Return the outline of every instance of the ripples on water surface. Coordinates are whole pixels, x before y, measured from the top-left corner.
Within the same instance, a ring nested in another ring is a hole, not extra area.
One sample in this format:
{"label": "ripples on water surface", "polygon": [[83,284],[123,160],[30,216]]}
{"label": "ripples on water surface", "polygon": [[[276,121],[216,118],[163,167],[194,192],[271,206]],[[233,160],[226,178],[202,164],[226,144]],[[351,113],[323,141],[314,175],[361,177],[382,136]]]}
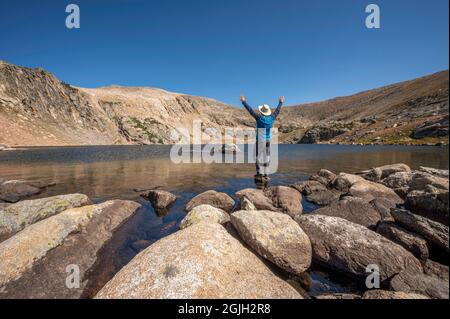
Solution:
{"label": "ripples on water surface", "polygon": [[[119,269],[136,255],[137,251],[133,247],[132,243],[138,240],[153,242],[177,230],[179,221],[185,216],[183,208],[187,201],[200,192],[211,189],[225,192],[232,196],[238,190],[249,187],[255,187],[253,179],[254,171],[254,164],[175,164],[170,161],[170,146],[100,146],[90,147],[32,148],[31,149],[0,152],[0,177],[12,179],[40,180],[57,183],[38,197],[77,192],[87,194],[96,202],[119,198],[136,200],[144,206],[117,234],[113,242],[104,249],[95,274],[90,274],[94,279],[87,296],[93,293]],[[279,168],[277,174],[273,175],[271,185],[288,185],[324,168],[337,172],[354,172],[376,166],[402,162],[414,168],[421,166],[448,169],[448,147],[388,146],[300,145],[279,145]],[[174,193],[180,197],[166,216],[159,216],[154,212],[150,204],[140,198],[134,189],[147,189],[159,186]],[[345,279],[330,275],[321,270],[312,270],[309,292],[316,294],[326,291],[338,292],[358,290],[354,284]],[[312,211],[314,206],[304,202],[305,210]]]}

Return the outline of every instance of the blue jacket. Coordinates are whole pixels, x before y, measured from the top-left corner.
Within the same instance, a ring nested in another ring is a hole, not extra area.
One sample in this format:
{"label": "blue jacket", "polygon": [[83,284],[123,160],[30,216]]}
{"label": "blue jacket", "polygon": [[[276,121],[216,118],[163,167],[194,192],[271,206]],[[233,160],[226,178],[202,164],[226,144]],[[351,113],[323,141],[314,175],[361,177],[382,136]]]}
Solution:
{"label": "blue jacket", "polygon": [[[272,128],[275,121],[280,112],[283,103],[280,101],[276,109],[271,115],[267,116],[265,116],[258,112],[258,113],[253,110],[251,106],[248,105],[246,101],[241,102],[247,110],[255,119],[257,123],[257,129],[265,129],[265,137],[266,141],[270,141],[271,137],[271,128]],[[257,139],[259,139],[258,133],[257,131]]]}

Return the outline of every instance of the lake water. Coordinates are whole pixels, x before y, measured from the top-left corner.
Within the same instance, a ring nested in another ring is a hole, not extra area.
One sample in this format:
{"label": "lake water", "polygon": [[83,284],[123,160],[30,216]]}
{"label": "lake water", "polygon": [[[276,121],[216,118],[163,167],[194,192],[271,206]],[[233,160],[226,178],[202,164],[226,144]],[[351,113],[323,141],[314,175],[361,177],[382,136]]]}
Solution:
{"label": "lake water", "polygon": [[[40,197],[79,192],[88,195],[94,202],[100,202],[110,199],[129,199],[138,201],[144,207],[119,230],[114,239],[102,252],[94,272],[90,274],[91,281],[85,296],[90,297],[122,267],[138,253],[133,243],[140,240],[153,242],[176,231],[179,222],[185,216],[184,205],[196,194],[211,189],[225,192],[232,196],[236,191],[250,187],[254,188],[254,164],[173,164],[170,159],[170,146],[100,146],[96,147],[75,147],[37,148],[0,152],[0,178],[35,180],[57,183],[38,196]],[[354,172],[377,166],[394,163],[404,163],[414,168],[421,166],[448,169],[449,151],[447,146],[438,147],[426,146],[355,146],[333,145],[279,145],[279,165],[278,172],[272,176],[271,185],[287,185],[303,179],[323,168],[336,172]],[[356,291],[360,288],[350,280],[314,266],[307,277],[301,280],[303,288],[313,295],[325,292],[347,292]],[[158,216],[147,201],[141,198],[135,189],[149,189],[160,187],[176,194],[180,197],[165,216]],[[316,206],[303,202],[306,212],[314,210]]]}

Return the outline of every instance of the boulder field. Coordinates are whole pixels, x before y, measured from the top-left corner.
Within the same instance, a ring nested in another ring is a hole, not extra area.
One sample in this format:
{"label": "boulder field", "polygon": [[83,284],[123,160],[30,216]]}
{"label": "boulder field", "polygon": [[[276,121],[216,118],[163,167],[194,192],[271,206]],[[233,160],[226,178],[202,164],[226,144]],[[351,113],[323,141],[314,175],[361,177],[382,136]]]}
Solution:
{"label": "boulder field", "polygon": [[[138,241],[134,243],[138,254],[98,291],[95,297],[101,299],[136,298],[251,298],[384,299],[448,299],[448,255],[449,251],[448,206],[448,171],[422,167],[416,171],[404,164],[393,164],[355,173],[336,173],[323,169],[309,178],[287,186],[276,186],[263,189],[243,189],[232,195],[211,190],[198,194],[185,203],[186,216],[175,224],[180,230],[154,242]],[[25,200],[14,204],[8,201],[0,209],[0,298],[80,298],[90,279],[89,274],[94,268],[100,251],[113,237],[115,233],[141,206],[133,201],[114,200],[94,205],[82,193],[41,199]],[[376,267],[381,289],[362,288],[358,292],[342,293],[325,292],[312,295],[303,287],[316,265],[364,288],[370,268]],[[169,208],[177,197],[167,191],[153,190],[144,195],[156,210]],[[79,289],[66,289],[67,265],[79,265],[81,281]],[[320,207],[313,211],[304,211],[302,201],[312,202]]]}

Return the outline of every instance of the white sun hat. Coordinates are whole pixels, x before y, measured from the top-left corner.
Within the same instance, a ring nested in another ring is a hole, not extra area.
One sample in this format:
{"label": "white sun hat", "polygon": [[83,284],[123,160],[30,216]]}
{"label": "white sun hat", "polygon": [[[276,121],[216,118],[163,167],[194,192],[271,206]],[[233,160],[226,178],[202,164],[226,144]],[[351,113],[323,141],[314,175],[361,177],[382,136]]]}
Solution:
{"label": "white sun hat", "polygon": [[268,116],[271,115],[271,111],[270,107],[266,104],[264,104],[259,106],[258,107],[258,108],[261,114],[266,115],[264,116]]}

